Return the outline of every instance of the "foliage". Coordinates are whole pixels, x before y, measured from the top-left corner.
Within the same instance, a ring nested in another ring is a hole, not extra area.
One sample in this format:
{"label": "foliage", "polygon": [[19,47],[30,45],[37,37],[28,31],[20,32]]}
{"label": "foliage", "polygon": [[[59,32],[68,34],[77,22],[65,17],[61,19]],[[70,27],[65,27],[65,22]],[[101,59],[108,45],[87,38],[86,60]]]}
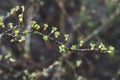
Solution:
{"label": "foliage", "polygon": [[[32,17],[35,13],[35,17],[37,14],[35,11],[32,15],[28,13],[28,17],[25,16],[25,11],[30,10],[28,9],[32,10],[31,6],[27,8],[26,5],[15,6],[15,7],[10,9],[10,11],[5,17],[5,15],[0,17],[0,30],[2,31],[0,34],[0,51],[1,49],[0,56],[0,77],[3,76],[3,80],[7,79],[7,80],[11,79],[18,80],[47,80],[45,79],[54,80],[61,80],[63,79],[68,80],[72,79],[73,80],[88,80],[89,76],[92,79],[98,80],[102,78],[101,77],[101,76],[105,76],[104,73],[108,72],[103,70],[97,72],[96,67],[101,68],[101,66],[98,67],[97,65],[103,65],[99,61],[105,60],[103,58],[104,56],[106,57],[105,61],[108,58],[112,59],[116,57],[115,55],[116,51],[114,45],[109,44],[103,40],[100,39],[102,35],[103,34],[98,34],[110,23],[107,23],[112,21],[120,12],[116,6],[109,3],[109,2],[114,3],[115,3],[119,0],[113,1],[114,0],[108,1],[106,0],[103,2],[105,7],[108,11],[108,13],[113,12],[115,12],[111,10],[112,6],[117,8],[115,13],[114,15],[110,14],[108,20],[106,19],[108,18],[101,18],[97,21],[103,26],[97,27],[98,25],[95,20],[94,17],[98,14],[94,6],[96,6],[91,4],[92,6],[88,5],[92,8],[90,12],[89,13],[89,8],[87,8],[89,1],[87,0],[82,0],[81,4],[81,8],[78,3],[78,6],[82,9],[80,10],[76,10],[76,13],[72,13],[70,9],[67,14],[66,6],[71,8],[72,6],[66,5],[65,4],[74,4],[74,0],[70,0],[70,3],[60,0],[62,1],[56,1],[57,6],[55,6],[56,9],[56,7],[62,11],[62,16],[60,17],[60,22],[61,22],[56,28],[55,26],[57,25],[52,25],[52,20],[55,22],[58,21],[53,19],[55,18],[50,18],[54,14],[48,10],[48,13],[46,12],[51,20],[46,20],[42,22],[42,21],[33,18],[29,20],[29,18],[27,21],[27,18]],[[30,46],[26,47],[30,47],[30,51],[27,52],[25,49],[26,44],[25,43],[29,42],[28,37],[30,40]],[[9,20],[6,22],[7,19],[11,17],[11,16],[15,16],[16,20],[16,22]],[[47,6],[43,6],[42,3],[48,3],[49,1],[47,2],[42,0],[38,2],[42,5],[38,5],[43,8]],[[75,22],[74,18],[70,17],[74,14],[78,17],[76,23],[73,22]],[[68,30],[64,31],[64,30],[69,24],[72,26],[71,31],[69,31],[69,27],[67,28]],[[117,80],[117,76],[114,76],[110,75],[114,73],[109,72],[111,74],[107,76],[111,77]],[[76,1],[74,5],[73,5],[73,10],[77,8],[75,5],[77,1],[81,1],[79,0],[75,0]],[[33,0],[33,2],[29,1],[25,3],[32,3],[38,0]],[[83,68],[87,69],[86,68],[87,65],[88,70],[82,70]],[[65,20],[68,25],[63,24]],[[68,17],[64,20],[61,17]],[[6,47],[5,43],[9,43]],[[96,79],[96,78],[97,75],[100,78]],[[30,29],[27,28],[27,26],[30,26]],[[89,15],[93,13],[93,16]],[[4,39],[8,40],[4,42]],[[54,11],[54,6],[53,8],[53,13]],[[43,10],[44,16],[45,14]],[[39,59],[38,61],[35,59]],[[69,23],[67,23],[68,20]],[[119,6],[120,2],[118,5]],[[50,14],[51,16],[48,15]],[[84,29],[85,26],[85,31]],[[44,52],[47,51],[46,53]],[[53,58],[58,58],[56,59]],[[115,74],[116,75],[116,71]]]}

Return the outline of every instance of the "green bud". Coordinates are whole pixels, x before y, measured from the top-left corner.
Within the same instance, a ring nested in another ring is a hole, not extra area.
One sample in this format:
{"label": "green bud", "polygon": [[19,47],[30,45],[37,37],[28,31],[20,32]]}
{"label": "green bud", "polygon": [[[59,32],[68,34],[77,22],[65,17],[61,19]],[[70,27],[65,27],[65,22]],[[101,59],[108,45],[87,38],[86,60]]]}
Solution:
{"label": "green bud", "polygon": [[69,36],[69,34],[65,34],[64,37],[66,42],[68,40]]}
{"label": "green bud", "polygon": [[43,38],[44,41],[47,41],[48,40],[48,36],[46,35],[44,35]]}
{"label": "green bud", "polygon": [[76,50],[77,48],[77,46],[76,45],[72,45],[71,48],[71,50]]}
{"label": "green bud", "polygon": [[66,52],[66,49],[64,44],[63,44],[59,46],[59,52],[64,53]]}
{"label": "green bud", "polygon": [[46,30],[48,28],[48,24],[44,24],[44,29],[42,30]]}
{"label": "green bud", "polygon": [[56,31],[54,34],[56,39],[57,38],[60,36],[60,32]]}
{"label": "green bud", "polygon": [[51,33],[53,33],[58,30],[57,29],[56,27],[52,27],[52,29]]}

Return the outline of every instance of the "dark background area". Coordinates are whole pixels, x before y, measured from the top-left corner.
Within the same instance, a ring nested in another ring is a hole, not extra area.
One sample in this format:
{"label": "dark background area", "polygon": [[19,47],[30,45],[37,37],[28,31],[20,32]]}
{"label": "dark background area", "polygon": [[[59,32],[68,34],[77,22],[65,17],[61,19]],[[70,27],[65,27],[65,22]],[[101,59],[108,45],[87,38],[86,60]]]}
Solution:
{"label": "dark background area", "polygon": [[[80,40],[84,40],[84,44],[81,48],[89,48],[89,44],[93,42],[97,45],[98,45],[102,42],[103,43],[107,46],[113,46],[115,49],[114,53],[111,54],[98,51],[73,51],[69,52],[69,51],[62,55],[59,51],[58,44],[51,40],[45,41],[42,38],[42,36],[38,35],[31,34],[31,38],[30,49],[31,58],[29,59],[23,58],[24,53],[25,53],[23,49],[24,43],[15,42],[11,43],[10,41],[11,37],[9,36],[5,36],[1,38],[0,39],[0,54],[3,58],[0,58],[0,80],[120,80],[120,45],[120,1],[118,0],[0,0],[0,16],[6,16],[9,11],[13,8],[18,5],[20,6],[23,5],[25,6],[25,11],[29,13],[28,14],[23,16],[26,23],[28,21],[31,16],[33,21],[34,19],[38,24],[42,25],[46,23],[49,25],[48,29],[42,33],[46,34],[49,34],[52,28],[52,26],[56,26],[62,35],[57,39],[57,41],[64,42],[63,38],[64,34],[69,34],[70,36],[70,40],[69,40],[65,43],[67,47],[71,46],[72,44],[79,45]],[[8,17],[3,21],[6,26],[4,29],[0,27],[0,33],[1,33],[8,29],[7,25],[10,21],[16,25],[18,24],[17,17],[19,13],[19,12],[14,15],[12,15]],[[14,63],[11,59],[15,59]],[[33,7],[33,12],[31,7],[31,6]]]}

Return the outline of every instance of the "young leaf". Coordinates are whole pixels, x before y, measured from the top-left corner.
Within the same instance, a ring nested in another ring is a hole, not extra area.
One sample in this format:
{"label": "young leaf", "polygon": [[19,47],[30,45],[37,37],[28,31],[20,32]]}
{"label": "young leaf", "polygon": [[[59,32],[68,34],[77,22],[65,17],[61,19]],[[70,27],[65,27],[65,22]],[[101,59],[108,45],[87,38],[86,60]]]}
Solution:
{"label": "young leaf", "polygon": [[15,30],[14,32],[16,36],[20,33],[20,30]]}
{"label": "young leaf", "polygon": [[21,37],[18,41],[20,42],[25,41],[25,36],[19,36]]}
{"label": "young leaf", "polygon": [[82,47],[84,42],[83,40],[80,40],[79,46]]}
{"label": "young leaf", "polygon": [[36,28],[34,29],[39,30],[40,29],[40,25],[36,24],[35,24],[33,28]]}
{"label": "young leaf", "polygon": [[16,40],[12,39],[11,38],[10,42],[14,42]]}
{"label": "young leaf", "polygon": [[8,26],[11,28],[13,28],[13,23],[8,23]]}
{"label": "young leaf", "polygon": [[59,52],[64,53],[66,52],[65,45],[63,44],[59,46]]}
{"label": "young leaf", "polygon": [[44,24],[44,29],[42,30],[46,30],[48,28],[48,24]]}
{"label": "young leaf", "polygon": [[65,34],[64,37],[66,42],[68,40],[69,36],[69,34]]}
{"label": "young leaf", "polygon": [[58,30],[57,29],[56,27],[52,27],[52,29],[51,33],[53,33]]}
{"label": "young leaf", "polygon": [[96,44],[92,43],[90,43],[91,50],[93,50],[94,49]]}
{"label": "young leaf", "polygon": [[101,50],[107,50],[107,49],[103,43],[99,43],[101,44],[97,47]]}
{"label": "young leaf", "polygon": [[113,46],[109,46],[111,47],[108,47],[108,51],[109,53],[113,53],[115,49]]}
{"label": "young leaf", "polygon": [[47,41],[48,40],[48,36],[46,35],[44,35],[43,38],[44,41]]}
{"label": "young leaf", "polygon": [[56,31],[54,34],[56,39],[57,38],[60,36],[60,32]]}
{"label": "young leaf", "polygon": [[82,61],[83,60],[77,60],[76,62],[76,66],[79,67],[81,65]]}
{"label": "young leaf", "polygon": [[21,6],[22,10],[23,13],[25,11],[25,7],[23,6]]}
{"label": "young leaf", "polygon": [[18,16],[19,18],[19,22],[22,23],[23,21],[23,14],[19,14]]}
{"label": "young leaf", "polygon": [[77,48],[77,46],[76,45],[72,45],[71,48],[71,50],[76,50]]}
{"label": "young leaf", "polygon": [[33,21],[30,22],[31,27],[35,27],[34,26],[37,22],[33,20]]}

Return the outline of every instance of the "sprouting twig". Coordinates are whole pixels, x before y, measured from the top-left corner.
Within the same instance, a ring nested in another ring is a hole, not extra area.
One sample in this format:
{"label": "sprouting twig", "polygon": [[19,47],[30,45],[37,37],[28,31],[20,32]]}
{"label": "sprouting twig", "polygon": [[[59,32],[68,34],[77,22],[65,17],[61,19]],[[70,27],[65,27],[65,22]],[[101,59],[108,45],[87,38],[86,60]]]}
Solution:
{"label": "sprouting twig", "polygon": [[[66,51],[77,51],[82,52],[91,51],[89,52],[94,51],[96,51],[104,53],[108,53],[104,50],[101,50],[97,48],[92,49],[88,48],[84,48],[78,49],[80,48],[73,50],[72,50],[69,48],[68,48],[65,46]],[[49,39],[53,41],[57,44],[60,45],[65,44],[61,42],[60,42],[57,40],[49,36],[48,37]],[[32,33],[35,33],[41,36],[44,36],[44,34],[40,32],[36,31],[35,32],[33,31]]]}

